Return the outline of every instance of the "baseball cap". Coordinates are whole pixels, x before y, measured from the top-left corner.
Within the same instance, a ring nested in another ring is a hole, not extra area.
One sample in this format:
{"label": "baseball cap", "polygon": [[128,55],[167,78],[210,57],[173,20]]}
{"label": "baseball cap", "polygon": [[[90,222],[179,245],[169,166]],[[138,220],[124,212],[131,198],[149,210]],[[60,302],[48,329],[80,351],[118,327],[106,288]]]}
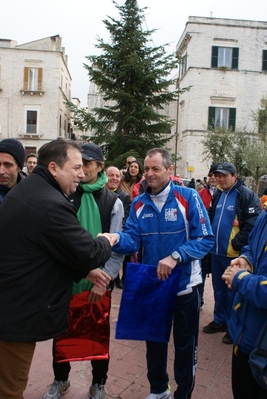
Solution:
{"label": "baseball cap", "polygon": [[8,139],[4,139],[0,141],[0,152],[9,154],[13,156],[13,157],[16,161],[21,169],[23,169],[25,158],[25,151],[23,146],[21,142],[15,139],[10,138]]}
{"label": "baseball cap", "polygon": [[81,150],[82,156],[83,159],[91,161],[92,160],[98,160],[103,161],[104,159],[102,149],[97,145],[93,143],[86,143],[81,146]]}
{"label": "baseball cap", "polygon": [[216,170],[213,172],[216,172],[221,173],[226,175],[230,173],[234,173],[233,174],[237,173],[236,167],[231,163],[227,162],[226,162],[218,165]]}

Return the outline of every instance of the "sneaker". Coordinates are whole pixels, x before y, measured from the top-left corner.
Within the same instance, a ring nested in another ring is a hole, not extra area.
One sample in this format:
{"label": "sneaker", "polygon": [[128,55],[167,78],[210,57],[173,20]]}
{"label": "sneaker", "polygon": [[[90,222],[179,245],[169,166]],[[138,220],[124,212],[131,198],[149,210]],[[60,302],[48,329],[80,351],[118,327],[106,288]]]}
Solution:
{"label": "sneaker", "polygon": [[158,394],[151,393],[146,399],[170,399],[171,397],[171,390],[169,385],[168,388],[165,392]]}
{"label": "sneaker", "polygon": [[233,341],[228,331],[223,337],[222,340],[223,343],[228,344],[233,344]]}
{"label": "sneaker", "polygon": [[90,388],[89,389],[88,395],[90,399],[105,399],[104,385],[92,384]]}
{"label": "sneaker", "polygon": [[212,334],[220,332],[227,332],[227,325],[225,324],[220,324],[213,321],[203,328],[203,332],[207,333]]}
{"label": "sneaker", "polygon": [[58,399],[69,391],[70,387],[70,382],[68,381],[60,381],[54,380],[54,382],[50,385],[50,389],[48,391],[44,396],[44,399]]}

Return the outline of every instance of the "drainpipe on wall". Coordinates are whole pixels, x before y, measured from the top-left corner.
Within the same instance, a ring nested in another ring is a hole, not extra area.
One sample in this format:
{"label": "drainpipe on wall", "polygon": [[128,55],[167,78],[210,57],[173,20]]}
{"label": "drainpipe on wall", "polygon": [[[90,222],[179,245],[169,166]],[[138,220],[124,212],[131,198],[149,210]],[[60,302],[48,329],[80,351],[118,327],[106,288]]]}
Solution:
{"label": "drainpipe on wall", "polygon": [[[178,93],[177,101],[176,116],[176,120],[175,137],[175,158],[174,171],[175,177],[177,174],[177,161],[178,143],[178,128],[179,124],[178,120],[179,116],[179,102],[180,96]],[[180,88],[180,66],[179,68],[179,72],[177,80],[176,88],[179,90]]]}

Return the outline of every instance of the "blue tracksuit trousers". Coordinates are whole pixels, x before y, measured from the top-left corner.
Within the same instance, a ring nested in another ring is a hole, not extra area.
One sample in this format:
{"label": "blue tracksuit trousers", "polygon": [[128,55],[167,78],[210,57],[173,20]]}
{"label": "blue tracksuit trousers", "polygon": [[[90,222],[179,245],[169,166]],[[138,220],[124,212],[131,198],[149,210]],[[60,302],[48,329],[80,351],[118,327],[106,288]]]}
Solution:
{"label": "blue tracksuit trousers", "polygon": [[[198,333],[199,327],[199,317],[200,301],[199,286],[192,288],[192,292],[181,296],[177,296],[174,316],[173,333],[173,337],[175,350],[174,359],[174,372],[175,380],[178,386],[174,394],[174,399],[190,399],[194,387],[197,358]],[[147,363],[148,371],[147,375],[151,388],[151,393],[161,393],[168,389],[168,384],[167,363],[168,343],[148,342],[147,343]]]}

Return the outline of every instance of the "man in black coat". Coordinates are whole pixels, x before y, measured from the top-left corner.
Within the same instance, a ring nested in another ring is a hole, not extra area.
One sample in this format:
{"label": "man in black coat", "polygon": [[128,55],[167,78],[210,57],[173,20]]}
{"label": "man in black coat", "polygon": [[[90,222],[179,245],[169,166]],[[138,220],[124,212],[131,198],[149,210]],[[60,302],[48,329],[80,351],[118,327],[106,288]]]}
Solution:
{"label": "man in black coat", "polygon": [[7,399],[21,399],[25,390],[36,341],[46,340],[66,333],[69,301],[71,296],[73,280],[78,281],[84,276],[100,287],[105,287],[111,279],[104,271],[97,268],[109,259],[114,242],[104,234],[94,239],[78,222],[75,209],[67,197],[75,191],[80,181],[84,176],[80,148],[76,143],[63,140],[55,140],[41,147],[38,154],[38,163],[31,176],[23,180],[7,194],[0,208],[0,251],[1,255],[0,276],[0,397]]}
{"label": "man in black coat", "polygon": [[[104,168],[104,157],[101,147],[91,142],[82,145],[82,150],[83,170],[84,176],[74,194],[70,196],[77,211],[77,217],[82,226],[95,237],[99,233],[121,231],[124,217],[123,205],[118,196],[106,188],[107,178]],[[70,382],[69,377],[71,366],[69,361],[56,363],[57,343],[54,341],[53,350],[53,362],[54,380],[49,389],[44,396],[44,399],[57,399],[67,393],[70,387]],[[109,356],[105,359],[95,359],[91,360],[92,372],[92,382],[88,394],[89,398],[94,399],[100,399],[105,397],[105,384],[108,377],[109,361]],[[83,298],[84,291],[88,292],[87,301],[93,303],[97,302],[102,299],[106,293],[107,287],[100,288],[93,285],[83,279],[80,282],[73,285],[73,294],[77,299],[80,294]],[[102,265],[102,269],[113,279],[116,277],[123,261],[123,256],[112,252],[110,257],[106,263]],[[82,335],[84,337],[91,337],[94,333],[91,329],[96,328],[99,321],[99,315],[96,316],[95,327],[89,327],[80,322],[80,317],[73,321],[71,327],[72,334]],[[84,347],[84,341],[81,339],[71,346],[71,342],[66,343],[66,347],[72,347],[73,353],[71,357],[74,360],[77,356],[80,360],[82,356],[77,354],[80,348]],[[104,319],[107,310],[106,308],[102,310]],[[114,285],[112,281],[109,288],[111,292]],[[109,333],[107,332],[106,339],[108,340]]]}

